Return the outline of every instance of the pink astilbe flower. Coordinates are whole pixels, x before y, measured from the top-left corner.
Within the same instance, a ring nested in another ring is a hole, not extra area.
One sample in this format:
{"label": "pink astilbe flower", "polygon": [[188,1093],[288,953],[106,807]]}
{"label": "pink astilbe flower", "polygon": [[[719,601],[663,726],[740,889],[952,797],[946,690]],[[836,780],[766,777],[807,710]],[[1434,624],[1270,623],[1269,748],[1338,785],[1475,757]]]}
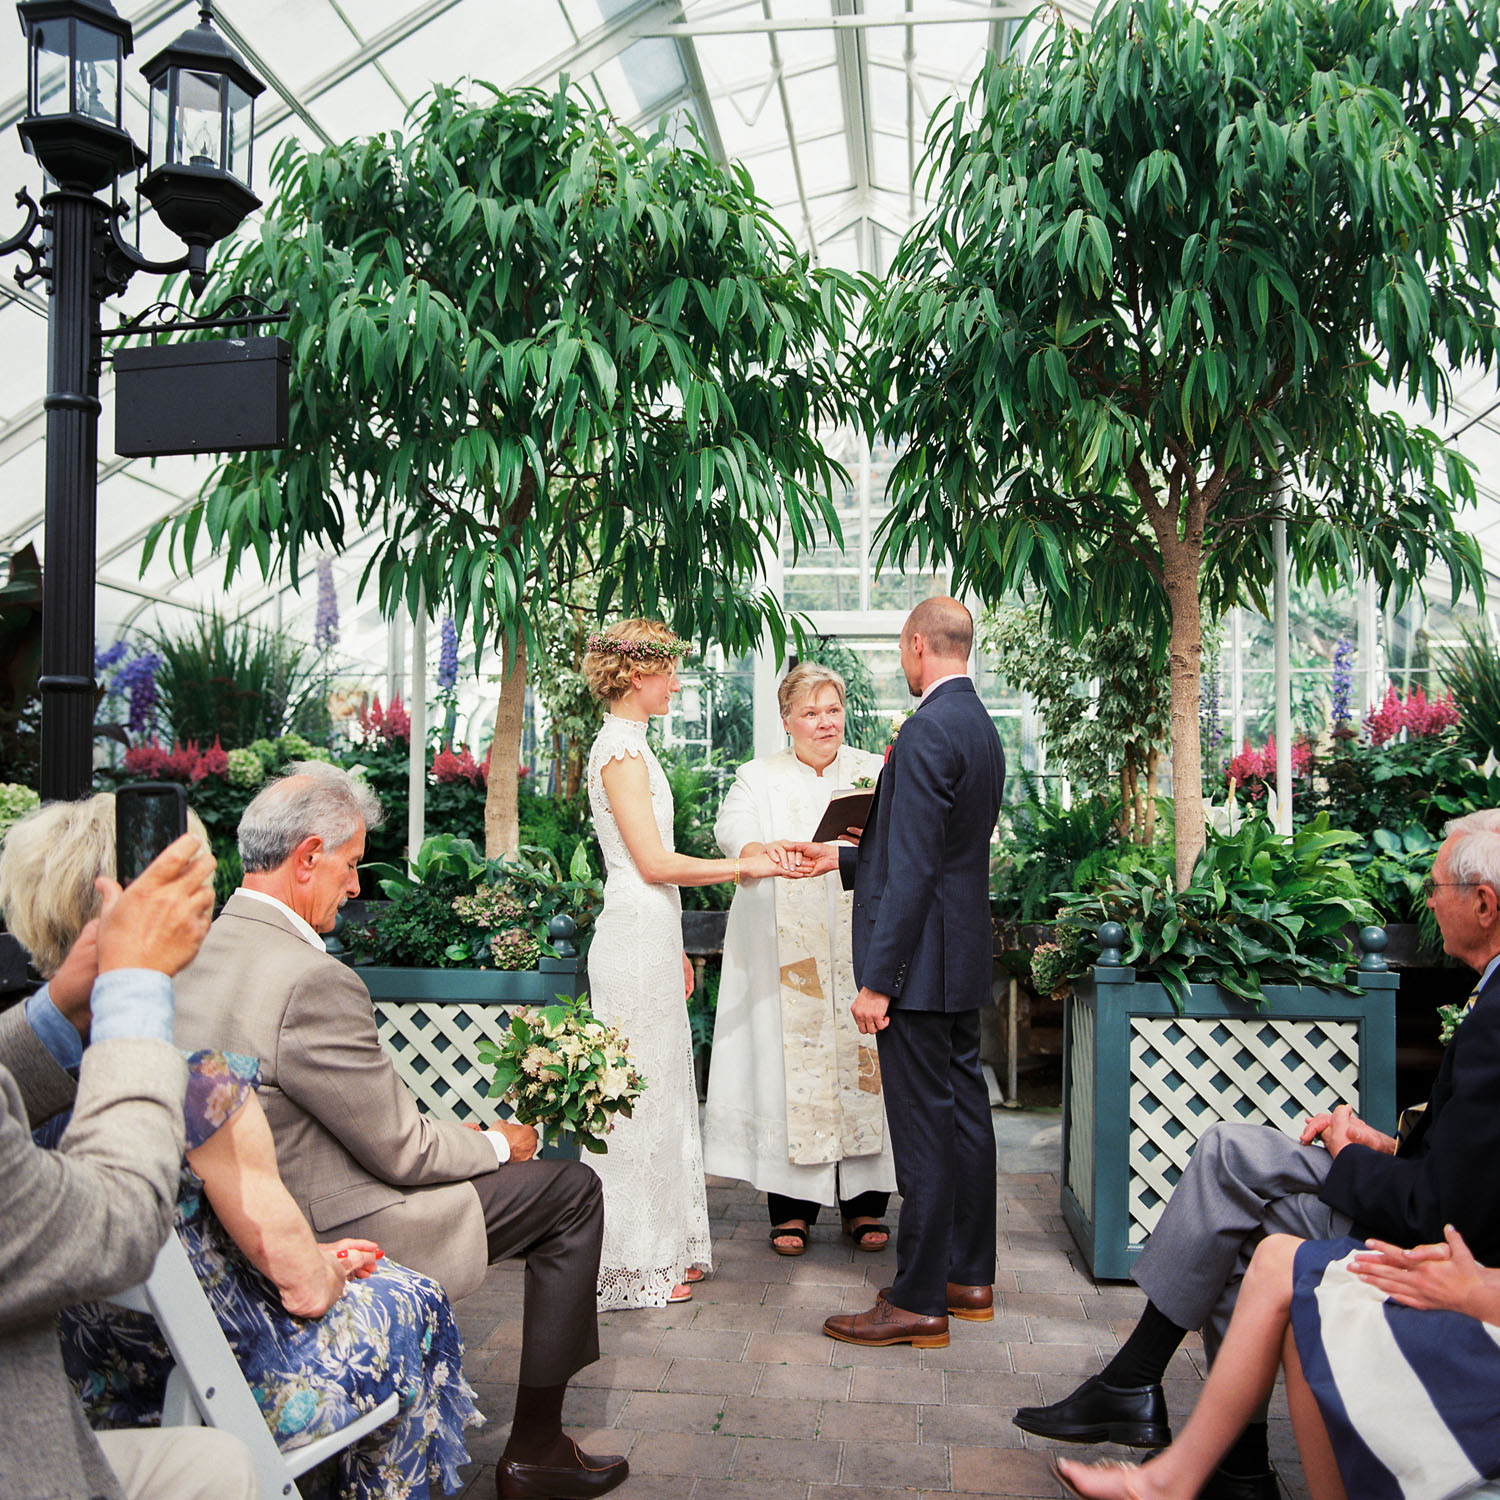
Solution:
{"label": "pink astilbe flower", "polygon": [[1379,747],[1394,739],[1405,729],[1410,735],[1426,737],[1439,734],[1458,725],[1461,716],[1450,692],[1440,699],[1429,701],[1422,687],[1413,688],[1409,696],[1403,701],[1395,686],[1390,684],[1380,707],[1366,716],[1364,726],[1372,746]]}

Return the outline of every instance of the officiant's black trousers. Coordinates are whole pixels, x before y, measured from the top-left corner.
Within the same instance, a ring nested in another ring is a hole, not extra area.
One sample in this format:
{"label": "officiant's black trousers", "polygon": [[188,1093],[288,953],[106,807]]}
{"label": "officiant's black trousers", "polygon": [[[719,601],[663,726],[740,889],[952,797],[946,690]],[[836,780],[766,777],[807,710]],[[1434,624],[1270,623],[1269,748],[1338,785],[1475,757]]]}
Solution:
{"label": "officiant's black trousers", "polygon": [[[773,1227],[797,1220],[805,1221],[811,1227],[817,1220],[821,1205],[815,1201],[797,1199],[774,1193],[768,1193],[768,1210],[769,1222]],[[839,1197],[838,1206],[841,1219],[847,1221],[856,1218],[869,1218],[880,1219],[885,1214],[889,1199],[889,1192],[871,1190],[849,1198]]]}
{"label": "officiant's black trousers", "polygon": [[897,1272],[889,1300],[904,1311],[934,1316],[946,1314],[946,1284],[992,1285],[995,1271],[996,1155],[988,1094],[979,1062],[980,1028],[977,1009],[956,1013],[905,1011],[898,1006],[890,1012],[890,1025],[876,1033],[884,1096],[901,1206],[896,1240]]}

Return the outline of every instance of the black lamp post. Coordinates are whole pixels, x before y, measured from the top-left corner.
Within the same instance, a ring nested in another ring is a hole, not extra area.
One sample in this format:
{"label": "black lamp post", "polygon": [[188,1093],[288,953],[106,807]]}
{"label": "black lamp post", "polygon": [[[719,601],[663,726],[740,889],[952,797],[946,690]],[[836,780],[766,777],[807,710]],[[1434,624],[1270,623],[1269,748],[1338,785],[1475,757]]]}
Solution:
{"label": "black lamp post", "polygon": [[132,29],[108,0],[23,0],[17,7],[28,50],[28,113],[18,126],[26,150],[36,157],[49,179],[38,206],[24,189],[16,199],[29,213],[21,232],[0,244],[0,254],[19,250],[31,258],[17,280],[40,275],[49,285],[42,667],[41,795],[45,800],[86,795],[92,779],[97,468],[102,302],[122,290],[137,269],[164,273],[186,269],[195,294],[203,289],[208,247],[231,233],[258,203],[249,186],[254,100],[264,87],[212,28],[210,6],[201,7],[201,22],[147,64],[143,71],[151,87],[151,171],[141,187],[163,220],[190,248],[177,262],[153,264],[122,239],[117,222],[129,211],[114,199],[115,179],[147,161],[121,123],[123,59],[132,50]]}

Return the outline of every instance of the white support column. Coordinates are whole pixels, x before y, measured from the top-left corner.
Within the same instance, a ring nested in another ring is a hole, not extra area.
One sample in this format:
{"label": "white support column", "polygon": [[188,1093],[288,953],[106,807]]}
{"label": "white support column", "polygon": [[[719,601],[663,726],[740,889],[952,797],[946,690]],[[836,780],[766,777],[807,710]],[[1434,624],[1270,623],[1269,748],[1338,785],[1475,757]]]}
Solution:
{"label": "white support column", "polygon": [[1290,634],[1289,623],[1289,565],[1285,519],[1278,518],[1273,521],[1273,543],[1275,567],[1274,624],[1276,766],[1277,814],[1277,831],[1285,835],[1292,831]]}
{"label": "white support column", "polygon": [[405,680],[405,616],[397,610],[388,623],[386,690],[386,701],[388,706],[398,695],[403,695]]}
{"label": "white support column", "polygon": [[1356,677],[1357,701],[1350,706],[1356,722],[1382,699],[1383,665],[1381,659],[1377,593],[1373,577],[1367,574],[1361,579],[1358,602],[1356,646],[1358,664]]}
{"label": "white support column", "polygon": [[410,676],[411,690],[408,708],[410,719],[409,774],[408,857],[415,859],[425,837],[425,794],[427,717],[426,656],[427,614],[424,588],[419,595],[418,607],[412,623]]}
{"label": "white support column", "polygon": [[1246,717],[1244,691],[1244,658],[1243,613],[1239,605],[1230,609],[1230,691],[1231,695],[1230,710],[1232,739],[1231,754],[1238,755],[1246,737]]}
{"label": "white support column", "polygon": [[[753,737],[754,753],[757,757],[771,753],[783,747],[786,741],[777,703],[776,691],[785,669],[785,662],[779,667],[769,646],[763,646],[754,654],[753,697]],[[762,557],[762,567],[766,587],[780,600],[784,600],[784,570],[778,546],[765,548]]]}

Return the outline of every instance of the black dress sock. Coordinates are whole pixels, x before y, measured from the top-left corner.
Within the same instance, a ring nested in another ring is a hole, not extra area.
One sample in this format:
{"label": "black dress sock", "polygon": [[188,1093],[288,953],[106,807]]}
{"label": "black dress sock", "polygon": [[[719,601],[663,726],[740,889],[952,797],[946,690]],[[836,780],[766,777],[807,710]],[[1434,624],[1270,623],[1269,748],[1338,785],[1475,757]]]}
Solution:
{"label": "black dress sock", "polygon": [[1100,1379],[1109,1386],[1124,1389],[1137,1388],[1159,1383],[1171,1358],[1188,1332],[1170,1320],[1149,1300],[1139,1320],[1124,1344],[1101,1373]]}
{"label": "black dress sock", "polygon": [[545,1462],[554,1456],[554,1450],[562,1436],[561,1417],[567,1386],[534,1387],[523,1384],[518,1387],[511,1431],[503,1454],[504,1458],[525,1462]]}
{"label": "black dress sock", "polygon": [[1221,1461],[1220,1468],[1232,1475],[1240,1477],[1251,1477],[1265,1474],[1270,1468],[1268,1446],[1268,1425],[1264,1422],[1249,1423]]}

